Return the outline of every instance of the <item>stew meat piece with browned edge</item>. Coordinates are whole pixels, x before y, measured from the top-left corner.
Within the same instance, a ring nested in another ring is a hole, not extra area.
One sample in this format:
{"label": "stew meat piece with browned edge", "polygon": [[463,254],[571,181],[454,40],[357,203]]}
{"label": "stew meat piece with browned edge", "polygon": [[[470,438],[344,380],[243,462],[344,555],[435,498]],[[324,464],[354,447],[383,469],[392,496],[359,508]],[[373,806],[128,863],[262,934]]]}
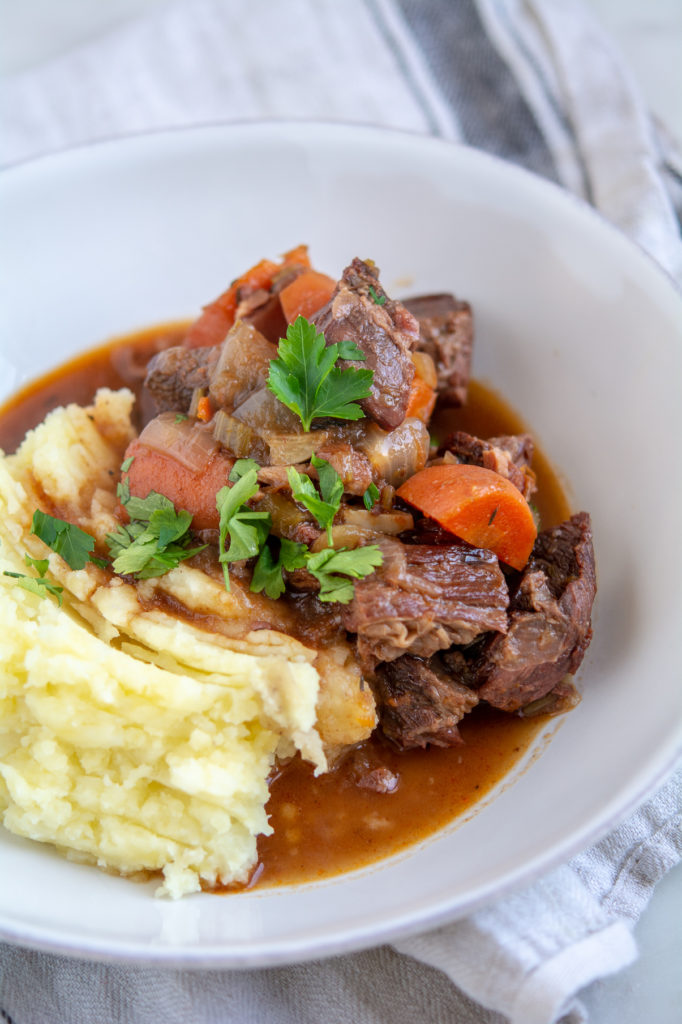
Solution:
{"label": "stew meat piece with browned edge", "polygon": [[419,323],[402,302],[389,299],[379,281],[378,268],[357,258],[345,269],[330,302],[313,317],[318,330],[324,333],[327,345],[347,340],[354,342],[365,354],[365,362],[347,361],[343,365],[369,368],[375,373],[370,396],[360,403],[364,412],[386,430],[397,427],[404,419],[415,369],[410,354],[419,342]]}
{"label": "stew meat piece with browned edge", "polygon": [[420,328],[420,339],[417,347],[431,356],[435,364],[438,381],[437,386],[440,403],[452,407],[461,406],[466,402],[473,343],[473,319],[469,303],[457,300],[452,294],[443,293],[416,297],[404,300],[405,307],[418,319]]}

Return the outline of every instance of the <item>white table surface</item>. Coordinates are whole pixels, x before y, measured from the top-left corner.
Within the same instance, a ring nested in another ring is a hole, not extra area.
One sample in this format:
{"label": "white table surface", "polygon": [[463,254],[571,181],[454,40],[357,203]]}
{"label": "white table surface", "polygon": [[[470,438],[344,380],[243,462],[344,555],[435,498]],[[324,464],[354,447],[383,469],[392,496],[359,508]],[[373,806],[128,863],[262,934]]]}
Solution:
{"label": "white table surface", "polygon": [[[682,1024],[682,864],[664,877],[635,930],[640,956],[632,966],[585,989],[580,996],[588,1009],[590,1024]],[[682,0],[586,0],[622,50],[654,114],[664,122],[679,144],[682,140]],[[0,0],[0,75],[27,70],[86,41],[167,0],[109,0],[105,3],[79,0]]]}

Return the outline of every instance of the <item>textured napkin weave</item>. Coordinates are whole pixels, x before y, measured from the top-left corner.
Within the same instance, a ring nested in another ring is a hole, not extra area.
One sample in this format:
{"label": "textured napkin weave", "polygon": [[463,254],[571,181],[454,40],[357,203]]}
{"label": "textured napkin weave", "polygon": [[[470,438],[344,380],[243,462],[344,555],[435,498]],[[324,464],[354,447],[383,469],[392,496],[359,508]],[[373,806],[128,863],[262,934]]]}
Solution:
{"label": "textured napkin weave", "polygon": [[[153,12],[32,71],[7,77],[0,83],[3,161],[7,164],[78,143],[153,128],[266,117],[310,117],[408,129],[474,145],[540,173],[588,200],[651,254],[676,280],[682,281],[682,247],[670,184],[680,177],[682,166],[675,144],[651,124],[636,87],[613,47],[576,0],[257,0],[186,0],[156,7]],[[658,792],[610,836],[529,887],[451,926],[386,947],[317,963],[259,971],[199,972],[92,964],[6,946],[0,947],[0,1016],[14,1024],[150,1024],[195,1021],[199,1024],[342,1024],[410,1024],[414,1021],[501,1024],[549,1024],[560,1019],[573,1024],[587,1019],[576,993],[591,981],[623,967],[637,956],[631,930],[658,879],[682,857],[682,771],[677,771]]]}

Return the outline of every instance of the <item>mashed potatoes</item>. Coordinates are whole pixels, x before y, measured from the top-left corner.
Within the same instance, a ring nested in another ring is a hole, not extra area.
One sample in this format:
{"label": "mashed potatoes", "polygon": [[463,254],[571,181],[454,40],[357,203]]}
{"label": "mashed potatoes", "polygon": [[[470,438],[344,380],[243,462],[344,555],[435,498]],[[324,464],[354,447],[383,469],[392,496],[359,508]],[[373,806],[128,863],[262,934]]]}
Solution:
{"label": "mashed potatoes", "polygon": [[[29,533],[34,508],[52,506],[100,540],[114,526],[115,482],[123,451],[130,437],[130,394],[104,391],[92,409],[59,409],[31,434],[16,456],[0,458],[0,808],[5,826],[19,835],[54,844],[70,855],[118,872],[163,871],[161,892],[176,897],[208,885],[245,880],[256,859],[256,836],[270,831],[265,810],[268,775],[276,756],[299,751],[321,771],[327,767],[320,731],[338,745],[363,739],[375,725],[372,699],[359,685],[359,673],[344,644],[327,649],[316,667],[317,653],[276,629],[242,633],[256,597],[233,587],[230,594],[199,570],[183,564],[163,578],[133,585],[92,564],[76,572]],[[6,572],[32,574],[24,555],[50,559],[49,578],[64,588],[61,608],[54,597],[32,594]],[[152,599],[160,590],[191,610],[209,607],[225,628],[209,632],[163,611]]]}

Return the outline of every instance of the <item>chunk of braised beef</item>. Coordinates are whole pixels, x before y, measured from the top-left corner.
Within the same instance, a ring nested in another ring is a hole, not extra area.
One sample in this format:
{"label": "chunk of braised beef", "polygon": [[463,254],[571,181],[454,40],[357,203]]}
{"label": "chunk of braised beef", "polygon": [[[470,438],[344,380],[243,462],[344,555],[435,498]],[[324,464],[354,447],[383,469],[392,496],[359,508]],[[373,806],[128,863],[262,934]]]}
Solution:
{"label": "chunk of braised beef", "polygon": [[479,639],[466,647],[453,647],[446,651],[440,653],[438,657],[449,677],[463,686],[473,689],[477,689],[478,681],[476,667],[476,653],[485,642],[485,633]]}
{"label": "chunk of braised beef", "polygon": [[399,749],[406,750],[428,745],[451,746],[462,742],[457,724],[479,701],[477,694],[448,675],[434,658],[429,662],[407,654],[377,667],[370,680],[376,702],[381,730],[386,738]]}
{"label": "chunk of braised beef", "polygon": [[530,559],[511,601],[508,632],[485,641],[476,666],[479,696],[494,706],[506,711],[515,711],[543,698],[579,667],[591,638],[591,612],[596,590],[595,566],[590,516],[582,511],[560,525],[539,534]]}
{"label": "chunk of braised beef", "polygon": [[503,449],[508,455],[516,466],[522,469],[530,466],[534,452],[534,442],[532,436],[526,433],[511,435],[504,435],[487,438],[488,443],[494,447]]}
{"label": "chunk of braised beef", "polygon": [[219,358],[222,345],[190,349],[180,346],[172,346],[157,353],[149,362],[144,383],[146,388],[153,398],[158,412],[171,411],[188,412],[195,388],[207,388],[211,374]]}
{"label": "chunk of braised beef", "polygon": [[341,770],[342,777],[349,785],[383,794],[390,794],[396,792],[400,783],[400,774],[388,766],[385,761],[395,759],[395,755],[390,752],[387,747],[364,744],[347,752],[338,765]]}
{"label": "chunk of braised beef", "polygon": [[415,370],[410,354],[419,339],[419,323],[401,302],[388,298],[379,281],[379,270],[372,264],[355,258],[345,270],[331,299],[312,319],[323,334],[328,345],[347,340],[354,342],[365,354],[366,360],[340,361],[338,365],[372,369],[374,375],[370,396],[360,402],[363,412],[386,430],[394,429],[404,420]]}
{"label": "chunk of braised beef", "polygon": [[270,342],[276,346],[285,335],[288,326],[280,301],[280,291],[306,270],[303,265],[292,264],[286,267],[275,276],[271,290],[242,288],[239,293],[235,321],[241,320],[255,328]]}
{"label": "chunk of braised beef", "polygon": [[459,463],[479,466],[491,470],[508,479],[528,499],[536,489],[534,473],[529,469],[534,449],[533,440],[529,434],[503,436],[484,440],[462,431],[451,433],[439,449],[439,455],[449,452]]}
{"label": "chunk of braised beef", "polygon": [[374,573],[356,583],[354,598],[343,610],[344,624],[349,632],[357,634],[357,651],[363,666],[394,660],[407,653],[427,657],[454,644],[467,644],[487,630],[507,631],[508,588],[496,557],[492,552],[462,544],[440,545],[407,545],[383,539],[380,543],[384,562]]}
{"label": "chunk of braised beef", "polygon": [[418,318],[420,330],[420,339],[417,347],[432,357],[438,378],[437,389],[441,404],[455,408],[466,403],[473,342],[473,321],[471,309],[468,303],[457,299],[448,293],[414,297],[403,301],[407,309]]}
{"label": "chunk of braised beef", "polygon": [[442,545],[462,543],[457,537],[434,520],[426,516],[415,519],[414,528],[400,535],[402,541],[407,544]]}
{"label": "chunk of braised beef", "polygon": [[345,493],[361,496],[365,493],[373,480],[372,467],[367,456],[345,441],[336,440],[332,437],[316,451],[317,457],[326,460],[333,468],[342,480]]}

